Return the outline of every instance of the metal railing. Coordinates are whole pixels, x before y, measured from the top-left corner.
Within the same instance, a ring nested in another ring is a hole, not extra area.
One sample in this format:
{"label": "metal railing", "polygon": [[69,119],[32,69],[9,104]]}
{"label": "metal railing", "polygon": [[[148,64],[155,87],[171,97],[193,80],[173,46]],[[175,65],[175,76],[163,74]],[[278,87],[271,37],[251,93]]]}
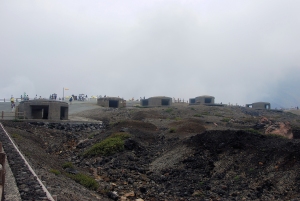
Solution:
{"label": "metal railing", "polygon": [[2,147],[2,143],[0,141],[0,200],[3,201],[4,199],[4,192],[5,176],[5,168],[6,156],[4,152]]}
{"label": "metal railing", "polygon": [[21,119],[25,119],[25,112],[16,112],[18,111],[14,112],[7,112],[1,111],[1,118],[2,120],[6,120]]}

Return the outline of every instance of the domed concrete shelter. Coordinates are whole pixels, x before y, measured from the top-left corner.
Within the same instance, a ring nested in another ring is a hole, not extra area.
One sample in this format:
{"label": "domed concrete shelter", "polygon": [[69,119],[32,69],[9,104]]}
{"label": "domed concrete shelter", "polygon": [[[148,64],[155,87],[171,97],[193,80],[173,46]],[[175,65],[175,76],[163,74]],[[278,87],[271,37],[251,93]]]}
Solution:
{"label": "domed concrete shelter", "polygon": [[246,107],[256,109],[267,109],[267,110],[271,109],[271,104],[268,102],[257,102],[250,104],[246,104]]}
{"label": "domed concrete shelter", "polygon": [[194,98],[190,98],[189,101],[189,105],[193,105],[206,104],[215,104],[215,97],[206,95],[202,95],[204,96],[199,96]]}
{"label": "domed concrete shelter", "polygon": [[68,115],[69,107],[68,103],[60,101],[52,100],[40,99],[36,99],[38,100],[31,100],[21,101],[17,108],[18,113],[19,112],[24,112],[24,115],[26,119],[39,119],[58,120],[66,120],[68,119]]}
{"label": "domed concrete shelter", "polygon": [[140,105],[144,107],[152,107],[167,106],[171,106],[172,104],[172,98],[170,97],[162,96],[159,96],[155,97],[151,97],[147,99],[141,99],[140,101]]}
{"label": "domed concrete shelter", "polygon": [[99,105],[103,107],[107,107],[118,108],[126,107],[126,100],[122,99],[123,98],[113,97],[101,97],[103,98],[98,98],[97,101],[97,105]]}

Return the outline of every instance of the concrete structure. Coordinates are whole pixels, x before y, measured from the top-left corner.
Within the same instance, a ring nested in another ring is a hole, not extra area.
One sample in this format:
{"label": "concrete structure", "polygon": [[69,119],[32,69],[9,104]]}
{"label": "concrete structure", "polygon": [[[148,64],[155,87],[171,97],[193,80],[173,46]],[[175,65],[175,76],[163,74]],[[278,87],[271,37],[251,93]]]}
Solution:
{"label": "concrete structure", "polygon": [[40,119],[59,120],[66,120],[68,119],[68,115],[69,107],[68,103],[60,101],[42,99],[38,99],[36,100],[31,100],[21,101],[17,108],[18,112],[24,112],[25,118],[28,119]]}
{"label": "concrete structure", "polygon": [[215,104],[215,97],[206,95],[202,96],[199,96],[194,98],[190,98],[189,101],[189,105],[193,105],[206,104]]}
{"label": "concrete structure", "polygon": [[113,97],[104,97],[102,98],[98,98],[97,101],[97,105],[99,105],[103,107],[107,107],[118,108],[126,107],[126,100],[122,99],[123,98]]}
{"label": "concrete structure", "polygon": [[246,107],[256,109],[271,109],[271,104],[268,102],[255,102],[257,103],[247,104],[246,103]]}
{"label": "concrete structure", "polygon": [[144,107],[150,107],[167,106],[171,106],[172,104],[172,98],[164,96],[158,96],[156,97],[151,97],[147,99],[141,99],[140,101],[140,105]]}

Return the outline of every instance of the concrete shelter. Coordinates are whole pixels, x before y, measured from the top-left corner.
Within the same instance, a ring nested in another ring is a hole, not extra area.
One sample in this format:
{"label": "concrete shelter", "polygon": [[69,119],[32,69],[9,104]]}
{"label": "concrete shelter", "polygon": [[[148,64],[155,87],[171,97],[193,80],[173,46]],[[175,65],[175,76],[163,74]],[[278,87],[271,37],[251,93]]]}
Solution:
{"label": "concrete shelter", "polygon": [[113,97],[101,97],[103,98],[98,98],[97,101],[97,105],[99,105],[103,107],[107,107],[118,108],[126,107],[126,100],[122,99],[123,98]]}
{"label": "concrete shelter", "polygon": [[155,97],[151,97],[147,99],[141,99],[140,101],[140,105],[144,107],[152,107],[167,106],[171,106],[172,104],[172,99],[171,97],[161,96],[157,96]]}
{"label": "concrete shelter", "polygon": [[28,119],[38,119],[59,120],[67,120],[68,118],[69,105],[65,102],[53,100],[39,99],[35,99],[37,100],[29,100],[21,101],[17,108],[18,113],[19,112],[24,112],[25,118]]}
{"label": "concrete shelter", "polygon": [[199,96],[194,98],[190,98],[189,101],[189,105],[193,105],[208,104],[215,104],[215,97],[206,95],[202,95],[204,96]]}
{"label": "concrete shelter", "polygon": [[267,110],[271,109],[271,104],[268,102],[257,102],[250,104],[246,104],[246,107],[256,109],[269,109]]}

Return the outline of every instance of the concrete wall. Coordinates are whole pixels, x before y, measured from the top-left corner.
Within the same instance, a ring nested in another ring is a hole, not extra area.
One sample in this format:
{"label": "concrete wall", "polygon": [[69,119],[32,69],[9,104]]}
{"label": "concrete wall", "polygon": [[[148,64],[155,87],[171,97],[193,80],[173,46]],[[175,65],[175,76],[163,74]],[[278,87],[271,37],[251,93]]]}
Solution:
{"label": "concrete wall", "polygon": [[[142,106],[146,107],[150,107],[167,106],[171,106],[172,104],[172,98],[163,96],[158,96],[160,97],[151,97],[147,99],[141,99],[140,104]],[[147,104],[144,103],[149,103]]]}
{"label": "concrete wall", "polygon": [[215,102],[215,97],[211,96],[197,96],[199,97],[191,98],[189,99],[189,103],[190,105],[201,104],[214,104]]}
{"label": "concrete wall", "polygon": [[116,97],[105,97],[103,98],[98,98],[97,101],[97,105],[99,105],[103,107],[108,107],[119,108],[126,107],[126,100]]}
{"label": "concrete wall", "polygon": [[24,101],[20,102],[19,106],[18,107],[18,112],[25,112],[25,118],[28,119],[43,119],[56,120],[60,120],[60,119],[64,120],[68,119],[68,111],[69,107],[68,103],[59,101],[38,99],[39,100],[34,100]]}
{"label": "concrete wall", "polygon": [[267,102],[255,102],[257,103],[247,104],[246,103],[246,107],[252,108],[255,109],[271,109],[271,104]]}

